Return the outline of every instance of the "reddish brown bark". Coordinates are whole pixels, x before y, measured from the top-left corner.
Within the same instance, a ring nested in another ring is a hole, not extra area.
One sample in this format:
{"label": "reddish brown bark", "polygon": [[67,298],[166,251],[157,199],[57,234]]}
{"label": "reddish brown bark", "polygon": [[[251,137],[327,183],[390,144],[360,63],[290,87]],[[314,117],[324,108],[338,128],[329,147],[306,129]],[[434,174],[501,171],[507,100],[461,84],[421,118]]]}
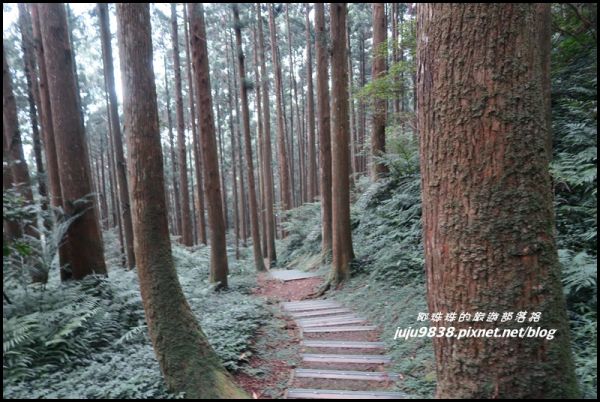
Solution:
{"label": "reddish brown bark", "polygon": [[274,74],[275,81],[276,104],[278,135],[277,133],[278,156],[280,183],[282,197],[281,202],[281,207],[283,211],[292,208],[292,190],[290,186],[288,155],[286,147],[285,138],[284,119],[282,107],[283,102],[281,90],[282,86],[282,80],[280,63],[277,55],[278,51],[276,30],[274,18],[273,6],[269,4],[269,23]]}
{"label": "reddish brown bark", "polygon": [[332,72],[332,125],[331,129],[332,191],[332,272],[331,282],[334,285],[339,285],[350,277],[350,264],[353,258],[353,253],[350,222],[350,179],[350,154],[348,101],[347,66],[345,39],[346,29],[346,3],[330,3],[332,54],[331,58]]}
{"label": "reddish brown bark", "polygon": [[[197,130],[196,115],[194,97],[194,87],[193,83],[191,53],[189,43],[189,34],[187,10],[187,5],[184,5],[184,24],[187,70],[188,87],[190,114],[190,123],[193,141],[196,182],[197,182],[195,196],[197,229],[199,242],[206,245],[207,240],[204,199],[204,187],[202,173],[202,164],[201,147]],[[227,205],[224,199],[223,205]]]}
{"label": "reddish brown bark", "polygon": [[178,155],[179,179],[181,218],[181,224],[182,244],[189,246],[193,245],[192,224],[190,212],[189,195],[185,135],[185,124],[183,110],[183,104],[179,46],[177,17],[176,4],[171,2],[171,37],[173,48],[173,67],[175,74],[175,88],[176,110],[177,132],[177,145]]}
{"label": "reddish brown bark", "polygon": [[309,17],[309,7],[306,3],[305,23],[306,31],[307,53],[307,109],[306,114],[308,122],[308,142],[307,140],[308,150],[307,189],[307,202],[313,202],[318,192],[317,188],[318,184],[316,168],[315,139],[315,119],[313,86],[312,71],[312,62],[311,37]]}
{"label": "reddish brown bark", "polygon": [[[164,192],[164,177],[156,96],[155,77],[152,68],[152,46],[149,4],[119,4],[117,6],[117,17],[121,67],[123,80],[125,127],[127,131],[131,194],[136,257],[140,286],[147,324],[156,355],[168,388],[175,393],[185,392],[186,397],[194,399],[212,399],[242,397],[246,395],[232,382],[230,376],[223,367],[200,327],[185,298],[178,280],[171,252]],[[193,22],[195,13],[193,4],[191,11]]]}
{"label": "reddish brown bark", "polygon": [[417,106],[420,141],[425,259],[429,312],[457,312],[512,312],[541,313],[541,321],[473,322],[457,324],[457,330],[469,327],[494,330],[534,328],[556,329],[555,338],[475,338],[435,337],[434,342],[438,378],[436,396],[440,398],[511,398],[519,399],[572,398],[578,395],[569,341],[569,331],[554,232],[553,200],[549,176],[548,131],[543,72],[536,4],[469,4],[419,4],[417,38],[418,102]]}
{"label": "reddish brown bark", "polygon": [[62,201],[65,213],[69,216],[79,216],[69,227],[67,233],[69,244],[69,269],[60,271],[62,279],[80,279],[91,274],[107,274],[103,253],[103,246],[96,206],[92,196],[91,175],[87,147],[77,101],[76,80],[72,63],[71,48],[68,38],[66,15],[64,5],[59,3],[47,4],[41,2],[38,6],[47,76],[50,101],[53,106],[51,110],[59,172],[61,180]]}
{"label": "reddish brown bark", "polygon": [[223,287],[227,287],[227,275],[228,271],[226,247],[225,229],[220,182],[211,91],[206,34],[202,4],[189,4],[190,29],[192,57],[194,72],[194,81],[196,85],[196,94],[198,109],[199,128],[201,139],[204,171],[205,197],[207,202],[208,218],[211,236],[211,281]]}
{"label": "reddish brown bark", "polygon": [[[388,172],[387,166],[383,163],[376,161],[385,151],[385,134],[387,107],[387,100],[378,98],[374,100],[374,106],[371,139],[371,176],[372,180],[376,180],[383,174]],[[373,3],[372,7],[373,11],[373,49],[372,80],[376,80],[386,75],[387,45],[387,29],[384,3]]]}
{"label": "reddish brown bark", "polygon": [[315,43],[316,51],[317,85],[317,115],[319,142],[320,176],[321,190],[322,247],[322,253],[323,257],[328,256],[331,251],[332,243],[331,210],[332,206],[331,201],[331,139],[330,116],[328,65],[327,38],[327,32],[325,26],[324,4],[320,3],[314,3],[315,9],[315,31],[316,39]]}
{"label": "reddish brown bark", "polygon": [[42,198],[41,203],[42,209],[47,209],[47,188],[45,178],[45,173],[42,154],[42,148],[38,123],[38,112],[40,108],[40,102],[38,82],[33,43],[31,17],[24,3],[18,3],[19,15],[19,26],[22,38],[21,45],[23,53],[29,110],[29,114],[32,130],[32,137],[38,187],[38,192]]}
{"label": "reddish brown bark", "polygon": [[[25,203],[29,205],[33,204],[33,195],[30,184],[29,170],[24,156],[21,137],[18,120],[16,103],[13,91],[12,80],[3,45],[3,133],[6,143],[7,150],[6,154],[11,173],[13,184]],[[32,225],[28,225],[29,229],[25,231],[31,235],[36,235]]]}
{"label": "reddish brown bark", "polygon": [[266,229],[267,237],[267,257],[272,264],[276,259],[276,254],[275,241],[276,233],[274,207],[275,200],[273,184],[272,156],[271,137],[271,131],[269,91],[269,81],[266,77],[268,76],[265,59],[263,22],[260,10],[260,3],[257,3],[258,35],[258,41],[259,49],[258,53],[260,61],[260,71],[262,80],[261,93],[263,108],[263,113],[262,118],[264,131],[262,144],[264,164],[264,176],[265,198],[267,221]]}
{"label": "reddish brown bark", "polygon": [[245,58],[242,46],[242,38],[241,34],[239,12],[238,8],[234,4],[233,9],[233,17],[237,48],[238,64],[238,70],[240,85],[240,91],[242,114],[242,123],[245,146],[245,154],[247,166],[247,180],[248,186],[249,208],[255,267],[257,271],[265,271],[261,247],[259,227],[257,199],[256,194],[252,150],[252,146],[250,132],[250,121],[246,83],[245,62]]}

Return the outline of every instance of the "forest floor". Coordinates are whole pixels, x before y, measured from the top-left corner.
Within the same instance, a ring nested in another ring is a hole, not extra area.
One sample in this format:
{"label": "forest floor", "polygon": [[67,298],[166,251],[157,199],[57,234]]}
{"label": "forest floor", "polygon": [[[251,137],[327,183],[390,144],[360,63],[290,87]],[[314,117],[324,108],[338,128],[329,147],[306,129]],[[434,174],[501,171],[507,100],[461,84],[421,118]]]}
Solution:
{"label": "forest floor", "polygon": [[275,399],[283,397],[288,386],[291,372],[298,364],[300,360],[300,335],[297,327],[292,320],[281,312],[278,306],[281,302],[302,300],[306,298],[322,284],[323,279],[318,277],[285,282],[269,278],[268,274],[260,273],[257,279],[257,287],[253,289],[253,294],[263,299],[272,310],[275,320],[261,328],[257,334],[254,346],[255,353],[249,358],[249,365],[256,370],[256,375],[250,375],[247,370],[238,373],[234,376],[239,385],[249,393],[254,399]]}

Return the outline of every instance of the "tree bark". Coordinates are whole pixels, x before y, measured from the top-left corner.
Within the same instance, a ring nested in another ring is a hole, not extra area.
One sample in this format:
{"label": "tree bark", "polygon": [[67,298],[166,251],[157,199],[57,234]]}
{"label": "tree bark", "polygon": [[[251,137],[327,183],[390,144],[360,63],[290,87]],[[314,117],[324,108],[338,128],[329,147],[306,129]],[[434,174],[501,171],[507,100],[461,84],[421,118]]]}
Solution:
{"label": "tree bark", "polygon": [[306,3],[305,23],[306,31],[307,55],[307,109],[306,113],[308,122],[307,124],[308,130],[308,159],[307,182],[307,202],[313,202],[318,192],[317,189],[318,185],[316,169],[315,140],[315,116],[313,99],[314,97],[313,90],[312,67],[312,55],[311,46],[312,40],[310,31],[309,12],[309,7]]}
{"label": "tree bark", "polygon": [[185,134],[185,124],[183,110],[183,104],[181,74],[179,50],[178,30],[176,4],[171,2],[171,37],[173,48],[173,60],[175,76],[175,90],[176,108],[177,130],[178,163],[179,167],[179,179],[181,218],[181,224],[182,244],[189,246],[193,245],[192,226],[190,211],[186,153]]}
{"label": "tree bark", "polygon": [[557,331],[554,338],[473,338],[435,337],[434,344],[438,376],[436,398],[511,398],[520,399],[573,398],[578,396],[569,339],[569,330],[557,253],[547,145],[549,136],[544,96],[545,76],[542,71],[539,29],[535,4],[470,4],[419,4],[417,39],[418,102],[417,106],[420,140],[425,258],[429,312],[454,312],[525,312],[528,320],[533,312],[541,312],[541,323],[510,321],[503,323],[482,322],[458,324],[457,330],[471,326],[477,329],[520,329],[540,327]]}
{"label": "tree bark", "polygon": [[[387,166],[383,163],[377,162],[377,158],[382,156],[385,152],[385,134],[387,107],[387,100],[376,97],[374,101],[373,122],[371,137],[371,177],[374,182],[384,174],[388,172]],[[384,3],[373,3],[372,7],[373,11],[373,49],[372,80],[374,81],[385,76],[386,72],[387,46],[387,29]]]}
{"label": "tree bark", "polygon": [[266,229],[267,235],[267,256],[270,264],[276,261],[276,251],[275,242],[276,232],[274,206],[275,200],[273,182],[272,157],[271,136],[271,125],[269,91],[269,82],[265,58],[264,41],[263,22],[260,9],[260,3],[257,3],[258,35],[259,52],[261,81],[262,83],[261,92],[263,108],[262,110],[263,114],[262,118],[264,131],[263,136],[263,155],[265,170],[264,174],[265,198],[267,221]]}
{"label": "tree bark", "polygon": [[289,172],[288,153],[286,149],[285,139],[284,120],[282,105],[283,102],[281,89],[282,85],[281,69],[278,57],[276,30],[274,18],[273,6],[269,4],[269,22],[271,41],[271,46],[275,81],[276,103],[277,119],[278,133],[277,137],[279,170],[281,191],[282,196],[281,203],[282,210],[289,210],[292,206],[292,199],[289,178]]}
{"label": "tree bark", "polygon": [[328,50],[327,32],[325,26],[324,4],[320,3],[314,3],[315,9],[315,32],[316,38],[315,45],[316,49],[317,77],[317,115],[319,142],[320,176],[321,188],[322,251],[322,255],[324,259],[330,254],[332,245],[332,204],[331,197],[332,189],[331,185],[332,181],[331,174],[331,136],[329,91],[328,84],[329,80],[328,73]]}
{"label": "tree bark", "polygon": [[100,30],[104,68],[104,76],[109,97],[110,112],[109,115],[114,155],[114,159],[116,167],[116,178],[118,190],[119,206],[125,246],[127,267],[132,270],[135,265],[135,257],[133,247],[133,231],[127,181],[127,170],[124,156],[121,131],[118,112],[118,104],[115,87],[114,76],[114,71],[111,42],[111,36],[107,3],[98,3],[97,7],[100,23]]}
{"label": "tree bark", "polygon": [[[41,198],[41,206],[43,210],[47,209],[47,195],[46,175],[43,162],[41,141],[38,123],[38,115],[40,107],[40,101],[37,70],[35,60],[32,32],[32,24],[30,15],[24,3],[18,3],[19,15],[19,23],[22,39],[21,43],[23,54],[29,106],[29,114],[32,130],[32,136],[34,155],[38,185],[38,191]],[[45,223],[48,227],[49,222],[46,219]]]}
{"label": "tree bark", "polygon": [[264,264],[261,247],[259,227],[258,212],[254,173],[251,138],[250,133],[250,121],[246,83],[245,62],[245,58],[242,47],[242,40],[240,24],[239,11],[236,5],[232,5],[233,17],[237,48],[238,64],[238,70],[240,85],[240,91],[242,114],[242,123],[245,146],[245,154],[247,166],[247,175],[250,217],[254,259],[255,265],[257,271],[266,271]]}
{"label": "tree bark", "polygon": [[332,70],[332,126],[331,130],[332,182],[332,270],[331,284],[338,286],[350,277],[350,263],[354,257],[353,253],[350,222],[350,199],[349,190],[350,182],[349,178],[350,172],[349,165],[350,161],[349,140],[348,89],[347,65],[345,40],[346,28],[346,3],[331,3],[330,7],[331,19],[331,26],[332,54],[331,58]]}
{"label": "tree bark", "polygon": [[218,283],[217,287],[227,287],[227,279],[228,269],[225,230],[219,172],[211,91],[206,34],[204,22],[204,14],[202,5],[189,3],[189,8],[191,49],[196,87],[197,108],[202,149],[203,164],[204,168],[205,198],[207,202],[208,218],[211,239],[210,243],[211,251],[211,282]]}
{"label": "tree bark", "polygon": [[66,14],[64,5],[60,3],[42,3],[38,5],[48,84],[55,140],[56,152],[61,183],[62,200],[65,213],[70,217],[79,216],[68,228],[67,233],[69,244],[69,270],[61,270],[62,280],[79,279],[91,274],[107,275],[103,252],[102,238],[98,221],[97,208],[91,196],[92,189],[89,160],[84,131],[78,106],[76,88],[76,79],[72,65],[71,48],[68,38]]}
{"label": "tree bark", "polygon": [[[191,64],[192,65],[190,48],[189,43],[189,34],[187,10],[187,5],[184,5],[184,24],[187,68],[188,88],[190,108],[190,115],[193,143],[195,164],[196,186],[197,223],[198,239],[202,244],[207,244],[207,239],[205,215],[204,196],[204,186],[202,174],[202,164],[201,147],[197,130],[194,96],[194,88]],[[222,187],[224,192],[224,186],[222,182]],[[225,200],[222,205],[226,205]]]}
{"label": "tree bark", "polygon": [[[185,392],[186,397],[194,399],[240,397],[246,396],[233,382],[230,375],[225,370],[201,329],[184,296],[179,283],[172,256],[165,206],[163,166],[160,162],[162,158],[154,73],[152,69],[152,46],[149,4],[119,4],[117,8],[118,33],[124,92],[125,125],[127,132],[130,173],[130,191],[132,203],[135,243],[135,251],[143,303],[150,336],[167,386],[173,393]],[[196,13],[192,5],[192,22]]]}
{"label": "tree bark", "polygon": [[[6,155],[11,174],[12,182],[15,188],[24,201],[25,205],[34,205],[33,195],[30,182],[29,170],[24,156],[20,131],[19,127],[16,103],[13,91],[12,80],[3,45],[3,133],[7,150]],[[37,236],[35,221],[34,217],[30,217],[32,221],[25,225],[25,233],[31,236]]]}
{"label": "tree bark", "polygon": [[170,104],[171,100],[167,75],[167,64],[166,57],[164,61],[165,69],[165,84],[166,100],[167,118],[171,166],[171,179],[173,187],[173,194],[174,218],[173,233],[177,235],[181,234],[181,228],[182,224],[181,219],[181,207],[179,187],[177,179],[178,164],[175,152],[172,118],[171,113],[171,108]]}

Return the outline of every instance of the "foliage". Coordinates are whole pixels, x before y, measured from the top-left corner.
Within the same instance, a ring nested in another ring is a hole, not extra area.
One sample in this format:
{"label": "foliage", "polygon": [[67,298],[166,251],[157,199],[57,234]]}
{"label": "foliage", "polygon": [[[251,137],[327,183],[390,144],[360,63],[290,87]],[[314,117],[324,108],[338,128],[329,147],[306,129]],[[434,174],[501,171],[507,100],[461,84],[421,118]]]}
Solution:
{"label": "foliage", "polygon": [[[147,333],[136,273],[113,267],[108,278],[88,277],[84,281],[60,284],[57,275],[52,275],[46,288],[29,288],[27,293],[16,287],[11,295],[12,304],[4,305],[3,332],[3,367],[4,397],[51,398],[165,398],[174,396],[167,393]],[[227,368],[231,370],[242,370],[252,352],[251,341],[257,330],[271,316],[259,300],[248,295],[255,282],[252,265],[246,261],[235,262],[230,258],[231,290],[214,293],[207,282],[208,274],[209,248],[186,249],[174,243],[173,252],[181,284],[187,299],[209,341]]]}

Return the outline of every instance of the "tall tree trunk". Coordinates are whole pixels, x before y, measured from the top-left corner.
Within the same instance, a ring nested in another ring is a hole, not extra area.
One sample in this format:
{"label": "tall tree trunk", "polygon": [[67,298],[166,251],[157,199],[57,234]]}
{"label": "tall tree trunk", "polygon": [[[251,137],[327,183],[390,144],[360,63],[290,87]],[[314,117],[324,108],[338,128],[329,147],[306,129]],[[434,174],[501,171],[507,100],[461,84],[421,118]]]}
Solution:
{"label": "tall tree trunk", "polygon": [[118,112],[118,104],[115,87],[110,28],[108,12],[108,5],[105,3],[98,3],[97,7],[100,23],[100,28],[104,69],[104,76],[109,97],[110,111],[109,115],[110,123],[110,128],[114,150],[114,159],[116,167],[116,176],[119,193],[119,206],[124,238],[126,255],[127,267],[132,270],[135,265],[135,257],[133,247],[133,229],[131,219],[131,212],[128,192],[127,171],[124,156],[121,131]]}
{"label": "tall tree trunk", "polygon": [[[242,241],[242,246],[247,247],[248,227],[248,214],[246,192],[246,188],[244,176],[244,169],[242,159],[242,140],[240,115],[239,104],[239,99],[236,95],[233,99],[235,115],[236,150],[237,160],[234,160],[239,170],[239,187],[238,192],[240,225],[240,229]],[[235,71],[236,68],[235,53],[232,34],[229,42],[231,53],[231,65]],[[234,72],[232,75],[233,87],[233,94],[238,94],[238,84],[236,76]]]}
{"label": "tall tree trunk", "polygon": [[[387,100],[375,98],[374,105],[371,139],[371,177],[374,182],[382,175],[389,171],[385,163],[377,162],[377,158],[382,156],[385,151],[385,134],[387,107]],[[372,7],[373,11],[373,49],[372,80],[374,81],[385,76],[386,72],[387,46],[387,28],[385,12],[385,3],[373,3]]]}
{"label": "tall tree trunk", "polygon": [[[201,329],[184,296],[179,283],[172,256],[165,206],[162,158],[154,73],[152,69],[152,49],[149,4],[130,4],[117,4],[117,17],[121,67],[123,77],[125,122],[128,142],[128,152],[131,175],[130,180],[137,266],[146,319],[156,355],[168,388],[175,393],[184,392],[187,398],[229,398],[245,396],[222,366],[218,358]],[[196,18],[195,5],[191,8],[192,22]],[[193,33],[197,34],[196,25],[192,23]],[[203,86],[203,79],[197,79],[198,84]],[[218,174],[213,175],[218,183]],[[220,198],[217,185],[216,195]]]}
{"label": "tall tree trunk", "polygon": [[265,58],[264,43],[263,22],[260,9],[260,3],[257,3],[258,35],[261,81],[262,85],[261,92],[263,108],[263,114],[262,118],[264,131],[262,147],[263,147],[264,171],[265,200],[267,219],[266,231],[267,233],[267,257],[271,265],[276,259],[276,253],[275,242],[276,232],[274,208],[275,198],[274,194],[272,162],[271,131],[269,89],[269,84]]}
{"label": "tall tree trunk", "polygon": [[[40,118],[44,149],[45,151],[49,187],[50,191],[50,205],[54,207],[55,211],[62,207],[62,194],[56,149],[49,90],[48,85],[47,73],[42,40],[38,5],[35,3],[29,3],[29,9],[31,14],[33,30],[33,40],[36,58],[39,69]],[[59,239],[59,264],[61,267],[68,263],[69,248],[66,234],[63,239]]]}
{"label": "tall tree trunk", "polygon": [[[240,211],[239,204],[240,202],[238,194],[237,173],[237,157],[234,121],[233,120],[233,114],[229,113],[229,120],[230,135],[231,155],[232,177],[233,206],[234,218],[235,243],[236,257],[238,261],[240,257],[239,249],[240,231]],[[227,74],[228,96],[229,111],[233,111],[233,103],[232,88],[230,76],[230,69],[228,69]],[[228,58],[228,65],[230,65]]]}
{"label": "tall tree trunk", "polygon": [[[191,127],[193,142],[195,164],[196,186],[196,200],[198,241],[203,244],[207,245],[207,238],[205,217],[204,196],[204,187],[202,173],[202,162],[201,147],[197,130],[194,96],[194,88],[192,72],[192,65],[189,40],[189,34],[187,10],[187,3],[184,7],[184,28],[185,34],[187,69],[188,87]],[[224,184],[221,183],[224,192]],[[224,199],[223,205],[227,205]]]}
{"label": "tall tree trunk", "polygon": [[351,146],[350,144],[351,166],[351,186],[354,186],[354,183],[357,171],[357,138],[358,140],[356,125],[356,119],[354,107],[353,90],[353,71],[351,47],[350,23],[349,20],[347,24],[346,37],[347,56],[348,64],[348,83],[350,126],[350,138]]}
{"label": "tall tree trunk", "polygon": [[100,207],[101,217],[100,221],[104,230],[108,230],[109,219],[109,215],[107,195],[106,184],[105,172],[106,168],[104,161],[104,149],[105,147],[104,142],[105,138],[104,133],[100,135],[100,147],[99,154],[100,160],[98,165],[99,175],[98,174],[99,184],[98,189],[101,195],[101,202]]}
{"label": "tall tree trunk", "polygon": [[324,4],[320,3],[314,3],[315,9],[315,33],[316,37],[315,44],[316,48],[317,78],[317,113],[319,145],[321,195],[322,239],[322,255],[324,259],[328,257],[331,251],[332,245],[332,205],[331,196],[332,192],[331,163],[331,139],[330,114],[328,64],[328,47],[327,32],[325,26]]}
{"label": "tall tree trunk", "polygon": [[[8,147],[4,124],[3,127],[3,190],[5,191],[10,189],[14,184],[14,183],[10,166],[10,159],[8,155]],[[11,241],[20,238],[22,235],[22,231],[19,223],[15,220],[9,219],[5,216],[3,216],[3,241]]]}
{"label": "tall tree trunk", "polygon": [[[216,123],[218,136],[217,135],[218,143],[219,159],[220,173],[222,193],[223,201],[223,210],[225,222],[225,229],[229,228],[228,208],[227,207],[227,191],[225,175],[224,160],[224,141],[221,126],[222,123],[221,116],[220,100],[219,91],[217,91],[217,101],[216,103],[217,119]],[[199,153],[202,146],[199,143]]]}
{"label": "tall tree trunk", "polygon": [[[355,147],[355,153],[357,169],[357,173],[365,173],[365,161],[366,157],[364,148],[366,132],[366,109],[364,100],[360,100],[358,108],[359,118],[359,126],[357,134],[358,138]],[[365,37],[364,28],[361,28],[359,45],[359,84],[360,88],[364,87],[366,83],[366,72],[365,49]]]}
{"label": "tall tree trunk", "polygon": [[[24,3],[18,3],[19,15],[19,23],[22,39],[21,43],[23,54],[29,109],[29,114],[32,130],[32,136],[34,155],[38,185],[38,191],[41,198],[41,206],[43,210],[47,210],[47,190],[41,143],[38,122],[38,115],[40,107],[40,98],[38,84],[38,78],[33,45],[31,17]],[[48,220],[44,224],[49,225]]]}
{"label": "tall tree trunk", "polygon": [[32,29],[34,50],[39,69],[39,111],[42,134],[47,166],[49,189],[50,187],[50,202],[52,206],[57,207],[62,205],[61,196],[60,183],[54,138],[53,128],[51,118],[51,111],[43,49],[40,31],[40,27],[38,9],[36,4],[29,4],[32,22]]}
{"label": "tall tree trunk", "polygon": [[[13,93],[12,80],[3,45],[3,134],[5,138],[7,149],[7,160],[10,170],[13,184],[21,197],[23,198],[26,205],[33,206],[34,202],[30,181],[29,170],[24,156],[21,137],[18,120],[16,103],[15,98]],[[39,237],[35,228],[35,218],[33,215],[25,226],[25,233],[31,236]],[[43,278],[33,277],[34,281],[43,281]]]}
{"label": "tall tree trunk", "polygon": [[91,196],[92,190],[89,161],[84,131],[78,107],[76,89],[76,78],[73,72],[70,44],[68,38],[66,15],[64,5],[60,3],[39,3],[39,14],[48,82],[50,101],[52,105],[52,120],[55,136],[56,154],[59,161],[59,171],[61,179],[61,190],[64,210],[68,217],[79,216],[69,227],[67,231],[70,252],[69,270],[61,270],[61,279],[80,279],[91,274],[106,274],[101,233],[98,221],[97,208]]}
{"label": "tall tree trunk", "polygon": [[253,250],[255,266],[257,271],[266,271],[262,254],[260,238],[257,201],[255,185],[254,171],[250,130],[250,121],[246,83],[245,62],[245,57],[243,52],[239,13],[237,6],[233,4],[233,17],[237,48],[238,64],[238,70],[240,85],[240,91],[242,114],[243,131],[245,146],[245,152],[247,167],[247,174],[250,220],[253,245]]}
{"label": "tall tree trunk", "polygon": [[179,187],[177,177],[178,166],[175,151],[172,119],[171,112],[171,100],[167,75],[167,64],[166,57],[164,61],[165,69],[165,84],[166,100],[167,118],[169,142],[171,165],[171,179],[173,187],[173,196],[174,200],[172,205],[174,206],[174,220],[175,224],[173,227],[173,233],[177,235],[181,234],[181,228],[182,224],[181,219],[181,207]]}
{"label": "tall tree trunk", "polygon": [[350,263],[354,257],[352,243],[350,221],[350,197],[349,190],[350,182],[349,178],[350,172],[349,166],[350,160],[349,140],[348,87],[347,65],[345,40],[346,28],[346,3],[331,3],[330,7],[331,19],[331,27],[332,54],[331,58],[332,70],[332,126],[331,130],[332,182],[332,270],[331,284],[339,285],[350,277]]}
{"label": "tall tree trunk", "polygon": [[308,4],[306,4],[305,22],[306,32],[307,54],[307,112],[306,110],[308,133],[308,167],[307,174],[308,178],[307,183],[307,202],[313,202],[318,192],[317,188],[318,186],[316,167],[315,142],[315,115],[313,99],[312,56],[311,45],[312,41],[310,29],[309,14],[310,9]]}
{"label": "tall tree trunk", "polygon": [[288,153],[286,149],[284,125],[284,119],[282,107],[283,102],[281,89],[282,87],[282,80],[280,63],[277,55],[278,51],[276,35],[276,28],[274,18],[273,4],[269,5],[269,22],[274,73],[275,79],[276,106],[277,116],[278,136],[277,134],[280,183],[282,196],[281,203],[281,208],[285,211],[292,208],[292,196],[289,179],[289,172]]}
{"label": "tall tree trunk", "polygon": [[436,396],[440,398],[572,398],[578,396],[569,340],[569,331],[555,238],[555,227],[547,148],[548,131],[542,62],[536,4],[418,4],[417,60],[418,68],[418,120],[420,139],[425,257],[429,312],[526,312],[528,321],[520,322],[516,319],[503,323],[486,322],[458,324],[457,330],[469,327],[502,332],[506,329],[526,332],[539,326],[530,320],[531,312],[541,312],[541,328],[556,330],[554,339],[535,337],[471,337],[458,340],[454,337],[435,337],[434,342],[438,378]]}
{"label": "tall tree trunk", "polygon": [[212,101],[208,59],[207,44],[202,4],[190,4],[190,26],[192,57],[195,76],[194,81],[196,85],[196,95],[198,106],[199,130],[201,138],[204,171],[205,197],[207,202],[208,218],[211,236],[211,282],[220,283],[222,287],[227,287],[227,275],[228,271],[227,260],[225,230],[219,172]]}
{"label": "tall tree trunk", "polygon": [[258,54],[257,31],[255,24],[252,31],[253,47],[253,59],[255,93],[255,101],[257,117],[257,138],[256,142],[257,146],[259,189],[259,208],[260,214],[259,216],[262,229],[261,234],[261,240],[262,252],[264,257],[268,256],[268,244],[266,202],[265,177],[265,162],[263,146],[264,140],[264,130],[262,116],[262,104],[261,100],[260,87],[261,78],[259,74],[259,59]]}
{"label": "tall tree trunk", "polygon": [[186,155],[185,132],[185,123],[184,119],[182,89],[178,32],[176,4],[171,2],[171,37],[173,48],[173,60],[175,76],[175,91],[176,107],[177,129],[177,139],[179,174],[179,180],[181,216],[181,225],[182,243],[187,246],[193,245],[192,230],[192,225],[190,212],[188,180]]}

